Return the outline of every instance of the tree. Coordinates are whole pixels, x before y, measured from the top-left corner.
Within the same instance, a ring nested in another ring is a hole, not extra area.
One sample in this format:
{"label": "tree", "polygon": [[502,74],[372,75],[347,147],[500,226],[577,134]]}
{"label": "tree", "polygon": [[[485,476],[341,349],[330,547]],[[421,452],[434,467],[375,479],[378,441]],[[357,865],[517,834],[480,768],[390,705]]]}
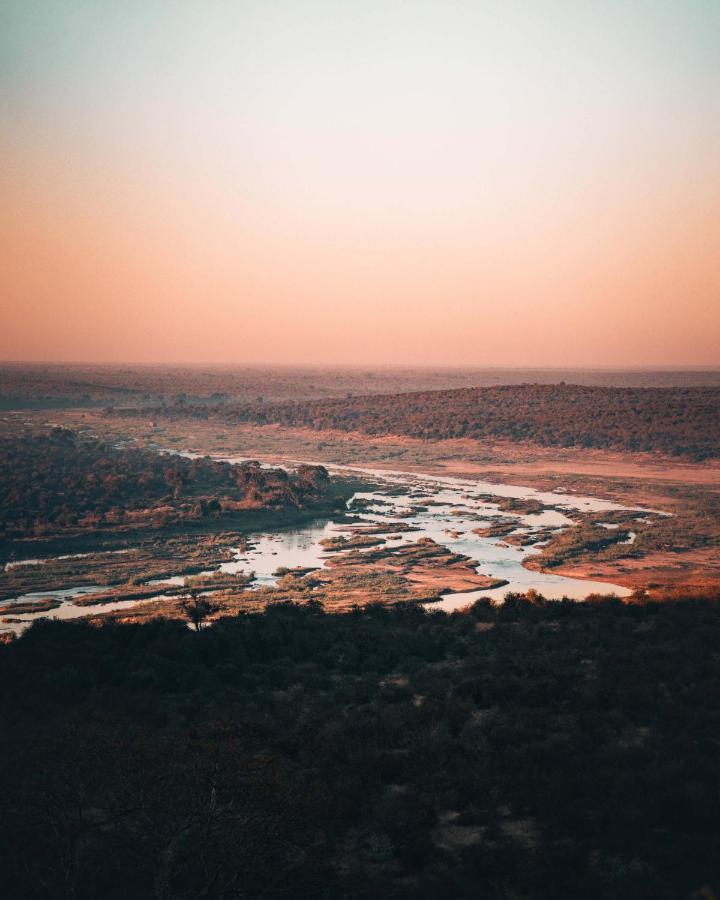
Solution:
{"label": "tree", "polygon": [[173,488],[173,497],[176,501],[179,499],[183,488],[189,479],[187,473],[178,468],[171,468],[164,473],[166,483]]}
{"label": "tree", "polygon": [[190,598],[182,602],[182,608],[187,618],[198,632],[201,630],[205,621],[210,616],[221,608],[206,598],[199,595],[198,591],[190,591]]}

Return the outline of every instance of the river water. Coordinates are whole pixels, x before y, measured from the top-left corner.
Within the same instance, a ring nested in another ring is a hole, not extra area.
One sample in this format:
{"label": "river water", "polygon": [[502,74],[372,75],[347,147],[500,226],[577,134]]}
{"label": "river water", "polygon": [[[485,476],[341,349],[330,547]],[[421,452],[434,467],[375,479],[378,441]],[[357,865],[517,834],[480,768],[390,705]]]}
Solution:
{"label": "river water", "polygon": [[[590,592],[628,596],[628,589],[606,582],[583,580],[529,570],[523,566],[523,560],[540,551],[540,545],[516,546],[499,537],[481,537],[472,530],[511,522],[528,542],[571,524],[573,512],[597,512],[599,524],[605,512],[629,509],[612,502],[562,491],[544,492],[530,488],[468,479],[374,469],[326,466],[333,473],[372,482],[374,490],[356,493],[348,504],[359,526],[385,525],[390,536],[399,522],[414,529],[386,539],[389,547],[428,538],[476,561],[478,572],[509,582],[501,588],[445,595],[440,601],[426,606],[447,611],[464,607],[480,596],[501,600],[507,592],[534,589],[549,598],[584,599]],[[336,521],[323,520],[294,529],[250,535],[247,550],[237,549],[235,560],[221,564],[220,572],[255,573],[254,587],[274,585],[278,567],[323,567],[330,555],[321,544],[322,539],[342,535],[347,528]],[[17,623],[0,624],[0,629],[20,630],[36,618],[75,618],[134,606],[135,600],[99,606],[75,606],[71,598],[104,589],[100,586],[73,587],[59,584],[57,590],[18,597],[0,604],[0,614],[7,603],[51,597],[62,600],[62,606],[50,611],[13,615]],[[541,512],[525,514],[498,509],[498,504],[509,498],[524,501],[538,501],[544,506]],[[182,576],[156,581],[160,593],[163,584],[183,582]],[[237,464],[246,461],[243,457],[228,457],[224,460]],[[638,522],[648,510],[636,509]],[[180,455],[192,457],[200,454],[184,451]],[[42,565],[46,560],[32,560],[33,565]],[[161,592],[155,599],[165,599]]]}
{"label": "river water", "polygon": [[[477,560],[477,572],[508,581],[504,587],[460,594],[449,594],[428,607],[450,611],[464,606],[481,596],[501,600],[507,592],[534,589],[552,599],[567,597],[580,600],[592,593],[613,593],[624,597],[630,593],[628,589],[611,583],[572,578],[529,570],[521,564],[527,557],[540,552],[540,546],[517,547],[497,537],[481,537],[472,530],[512,520],[520,532],[542,532],[563,528],[573,524],[569,514],[579,511],[601,513],[628,509],[609,501],[562,492],[542,492],[530,488],[468,479],[412,474],[394,471],[328,466],[334,474],[349,474],[379,481],[383,485],[373,491],[356,493],[350,502],[351,510],[357,500],[369,503],[356,512],[360,523],[386,525],[392,535],[392,523],[402,523],[415,529],[388,541],[389,547],[430,538],[456,552]],[[251,549],[223,569],[231,571],[236,566],[254,571],[259,583],[272,584],[275,580],[273,573],[279,566],[322,566],[328,557],[319,541],[343,533],[334,522],[328,522],[285,533],[258,537]],[[503,513],[491,498],[540,501],[547,508],[533,514]]]}

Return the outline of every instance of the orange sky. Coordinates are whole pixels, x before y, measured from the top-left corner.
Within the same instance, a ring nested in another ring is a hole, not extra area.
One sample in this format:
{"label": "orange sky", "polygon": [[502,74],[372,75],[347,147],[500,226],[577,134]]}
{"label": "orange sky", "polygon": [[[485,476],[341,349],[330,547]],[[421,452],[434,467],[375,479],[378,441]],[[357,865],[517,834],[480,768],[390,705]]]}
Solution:
{"label": "orange sky", "polygon": [[380,363],[499,365],[719,365],[720,350],[720,11],[717,5],[690,2],[582,3],[471,3],[209,2],[47,3],[13,0],[0,14],[4,109],[0,145],[0,360]]}

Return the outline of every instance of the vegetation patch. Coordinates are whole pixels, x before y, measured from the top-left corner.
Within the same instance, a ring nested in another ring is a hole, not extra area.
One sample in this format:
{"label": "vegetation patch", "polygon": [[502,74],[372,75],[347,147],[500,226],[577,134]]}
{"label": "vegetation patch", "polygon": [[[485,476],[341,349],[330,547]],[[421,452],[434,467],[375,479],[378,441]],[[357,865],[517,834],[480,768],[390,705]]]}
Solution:
{"label": "vegetation patch", "polygon": [[0,848],[6,897],[178,897],[493,897],[667,900],[707,894],[720,888],[720,799],[716,789],[720,735],[720,604],[714,599],[632,604],[600,599],[582,605],[513,594],[501,608],[484,601],[463,614],[425,613],[419,606],[357,609],[346,615],[328,615],[319,605],[271,607],[265,614],[230,617],[197,631],[172,622],[96,627],[83,623],[42,622],[0,651]]}
{"label": "vegetation patch", "polygon": [[[459,438],[502,439],[551,446],[658,452],[701,460],[720,457],[720,387],[655,388],[605,387],[562,384],[526,384],[411,393],[400,396],[391,394],[291,402],[264,402],[218,405],[177,404],[164,407],[161,415],[167,420],[218,420],[228,424],[256,423],[365,433],[374,436],[397,435],[434,440]],[[133,417],[151,412],[137,407],[109,410],[113,415]]]}

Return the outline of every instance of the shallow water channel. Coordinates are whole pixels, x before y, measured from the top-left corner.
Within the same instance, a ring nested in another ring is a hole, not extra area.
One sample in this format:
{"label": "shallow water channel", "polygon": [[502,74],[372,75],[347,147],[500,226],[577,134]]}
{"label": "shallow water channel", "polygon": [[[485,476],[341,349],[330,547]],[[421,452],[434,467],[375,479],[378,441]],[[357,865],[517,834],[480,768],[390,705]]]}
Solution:
{"label": "shallow water channel", "polygon": [[[542,492],[531,488],[467,479],[354,467],[325,466],[333,473],[372,481],[375,490],[356,493],[348,503],[358,524],[386,524],[390,535],[399,522],[415,529],[386,540],[389,547],[428,538],[476,561],[478,572],[509,582],[500,588],[448,594],[427,608],[450,611],[467,605],[479,597],[502,599],[507,592],[534,589],[550,598],[584,599],[589,593],[612,593],[625,597],[630,591],[618,585],[532,571],[523,566],[523,560],[540,550],[532,544],[520,547],[505,542],[502,537],[481,537],[472,530],[511,521],[519,531],[545,533],[571,525],[573,512],[597,512],[599,522],[604,512],[629,509],[616,503],[562,491]],[[254,586],[274,585],[278,568],[322,567],[331,555],[319,542],[343,534],[343,526],[336,521],[324,520],[297,528],[248,536],[248,549],[236,551],[236,560],[219,565],[220,572],[255,572]],[[57,597],[64,603],[51,611],[11,615],[18,622],[0,624],[0,630],[20,630],[36,618],[75,618],[132,607],[136,601],[121,601],[100,606],[75,606],[71,598],[103,590],[102,586],[60,587],[56,590],[22,596],[0,603],[0,618],[5,604]],[[498,510],[502,497],[543,503],[542,511],[530,514]],[[164,599],[162,584],[183,583],[183,575],[157,581],[159,599]],[[240,463],[246,459],[232,456],[225,461]],[[46,560],[31,560],[25,564],[42,565]],[[638,518],[647,511],[637,509]],[[197,455],[183,451],[184,457]]]}

